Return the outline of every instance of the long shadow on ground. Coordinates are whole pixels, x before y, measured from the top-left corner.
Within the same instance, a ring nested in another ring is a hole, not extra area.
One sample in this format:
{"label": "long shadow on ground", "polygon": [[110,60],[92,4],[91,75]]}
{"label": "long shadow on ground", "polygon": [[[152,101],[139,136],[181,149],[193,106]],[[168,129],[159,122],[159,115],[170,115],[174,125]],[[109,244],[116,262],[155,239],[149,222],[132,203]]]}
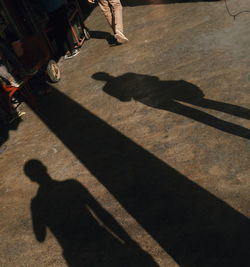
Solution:
{"label": "long shadow on ground", "polygon": [[63,255],[68,265],[72,267],[87,266],[95,267],[100,266],[158,266],[149,255],[139,248],[137,244],[131,240],[127,233],[123,229],[114,219],[93,197],[77,180],[71,179],[60,181],[53,180],[49,175],[45,166],[39,160],[30,160],[25,165],[24,169],[27,176],[34,182],[38,183],[39,187],[38,191],[31,203],[31,208],[33,228],[36,238],[40,242],[44,242],[46,238],[48,229],[51,231],[63,249]]}
{"label": "long shadow on ground", "polygon": [[231,104],[208,99],[204,95],[200,88],[190,83],[183,80],[173,81],[161,81],[158,77],[133,73],[127,73],[117,77],[114,77],[106,73],[100,72],[94,74],[92,77],[97,80],[100,80],[105,82],[103,89],[106,93],[118,99],[123,102],[134,100],[155,108],[169,111],[189,118],[197,121],[201,123],[217,129],[238,136],[249,139],[250,137],[250,130],[238,125],[218,118],[203,111],[185,104],[182,102],[195,106],[209,109],[232,115],[249,120],[250,118],[250,110],[246,108]]}
{"label": "long shadow on ground", "polygon": [[58,90],[55,89],[36,112],[38,116],[46,125],[65,145],[79,160],[107,189],[133,217],[175,260],[181,266],[249,266],[249,240],[250,232],[248,219],[227,204],[193,182],[164,162],[160,160],[80,105]]}

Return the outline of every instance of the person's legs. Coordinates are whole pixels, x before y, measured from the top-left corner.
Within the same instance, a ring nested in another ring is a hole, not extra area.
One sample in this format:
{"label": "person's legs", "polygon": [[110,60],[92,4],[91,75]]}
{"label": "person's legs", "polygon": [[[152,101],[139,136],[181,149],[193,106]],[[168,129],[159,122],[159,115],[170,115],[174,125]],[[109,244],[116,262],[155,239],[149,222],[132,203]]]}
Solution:
{"label": "person's legs", "polygon": [[124,43],[128,41],[128,39],[124,36],[123,31],[123,25],[122,6],[120,0],[99,0],[98,3],[106,18],[109,24],[113,30],[115,35],[116,40],[120,43]]}
{"label": "person's legs", "polygon": [[3,80],[7,80],[11,85],[15,87],[19,87],[19,85],[16,81],[15,79],[10,73],[7,69],[6,66],[0,63],[0,76]]}
{"label": "person's legs", "polygon": [[50,13],[50,23],[53,28],[54,28],[55,36],[55,41],[56,41],[59,52],[59,56],[65,56],[66,59],[70,58],[77,55],[79,53],[79,49],[75,48],[75,43],[71,29],[71,26],[68,20],[67,11],[67,9],[65,5],[64,5],[58,9],[57,10]]}
{"label": "person's legs", "polygon": [[121,44],[127,42],[128,40],[125,36],[123,32],[123,21],[122,6],[120,0],[108,0],[112,15],[112,23],[115,35],[117,42]]}
{"label": "person's legs", "polygon": [[123,33],[123,23],[122,6],[120,0],[108,0],[112,12],[113,18],[112,25],[113,23],[114,31],[115,33],[119,33],[117,32]]}
{"label": "person's legs", "polygon": [[66,6],[63,6],[58,9],[50,13],[49,12],[50,23],[54,30],[54,35],[57,46],[58,47],[59,55],[62,56],[69,50],[71,52],[74,48],[74,42],[73,40],[69,40],[69,38],[72,38],[70,30],[70,25],[68,21],[67,14]]}
{"label": "person's legs", "polygon": [[72,54],[73,50],[77,47],[75,47],[75,43],[71,29],[71,26],[68,22],[68,26],[65,26],[68,28],[67,33],[67,35],[65,47],[68,48],[68,52],[69,50]]}
{"label": "person's legs", "polygon": [[65,45],[64,45],[66,38],[66,36],[64,24],[65,23],[63,18],[61,16],[61,10],[59,9],[49,13],[49,16],[50,24],[53,28],[54,37],[57,47],[59,56],[63,56],[65,53]]}
{"label": "person's legs", "polygon": [[114,22],[113,24],[114,21],[113,16],[110,5],[109,4],[108,0],[99,0],[98,2],[99,6],[104,14],[109,24],[113,30],[115,34]]}

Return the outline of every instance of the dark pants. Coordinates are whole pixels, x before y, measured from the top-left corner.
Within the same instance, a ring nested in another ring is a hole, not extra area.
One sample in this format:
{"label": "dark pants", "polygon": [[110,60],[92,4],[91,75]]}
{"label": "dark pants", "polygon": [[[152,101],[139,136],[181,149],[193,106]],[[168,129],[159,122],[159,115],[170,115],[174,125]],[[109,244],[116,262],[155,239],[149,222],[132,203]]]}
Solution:
{"label": "dark pants", "polygon": [[74,41],[68,20],[67,14],[67,10],[65,5],[63,5],[63,6],[56,10],[48,14],[49,15],[50,23],[54,30],[54,37],[59,51],[59,55],[62,56],[68,51],[72,52],[75,46]]}

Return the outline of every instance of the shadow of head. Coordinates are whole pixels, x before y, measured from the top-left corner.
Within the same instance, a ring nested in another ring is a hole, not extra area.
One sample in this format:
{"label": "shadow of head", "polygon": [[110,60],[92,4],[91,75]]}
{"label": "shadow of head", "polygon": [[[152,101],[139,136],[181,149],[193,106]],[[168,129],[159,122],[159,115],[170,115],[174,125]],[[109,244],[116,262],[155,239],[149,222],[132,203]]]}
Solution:
{"label": "shadow of head", "polygon": [[34,159],[27,161],[24,166],[24,173],[25,173],[27,177],[29,177],[32,182],[35,182],[39,184],[42,184],[49,180],[50,180],[50,178],[47,171],[47,167],[43,165],[41,161]]}
{"label": "shadow of head", "polygon": [[133,81],[133,79],[128,79],[127,75],[119,77],[115,77],[107,73],[103,72],[98,72],[94,74],[93,73],[92,78],[95,80],[106,82],[106,84],[103,88],[103,91],[108,94],[118,99],[123,102],[127,102],[131,100],[132,98],[132,91],[129,82]]}
{"label": "shadow of head", "polygon": [[101,81],[105,81],[107,82],[111,81],[114,77],[108,74],[109,73],[102,72],[98,72],[92,75],[92,77],[93,79]]}

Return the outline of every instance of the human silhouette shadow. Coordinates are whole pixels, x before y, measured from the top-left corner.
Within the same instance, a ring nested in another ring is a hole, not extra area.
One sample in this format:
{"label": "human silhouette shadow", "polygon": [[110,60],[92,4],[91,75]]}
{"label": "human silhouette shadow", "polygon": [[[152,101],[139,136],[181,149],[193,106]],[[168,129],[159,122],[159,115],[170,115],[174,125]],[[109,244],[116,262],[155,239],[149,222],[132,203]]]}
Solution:
{"label": "human silhouette shadow", "polygon": [[92,77],[97,80],[105,81],[106,83],[103,88],[104,92],[118,99],[123,102],[134,100],[155,108],[166,110],[189,118],[222,131],[238,136],[249,139],[250,137],[250,130],[230,122],[225,121],[203,111],[184,104],[185,103],[204,108],[211,109],[246,119],[250,119],[250,110],[236,105],[221,102],[208,99],[206,99],[201,89],[194,85],[183,80],[173,81],[162,81],[157,78],[159,77],[132,73],[127,73],[118,77],[114,77],[104,72],[94,73]]}
{"label": "human silhouette shadow", "polygon": [[39,161],[34,159],[27,162],[24,167],[25,174],[34,182],[38,183],[39,187],[36,196],[32,199],[31,208],[33,228],[36,239],[40,242],[45,242],[47,229],[51,231],[63,249],[63,255],[68,265],[73,267],[86,266],[146,266],[158,266],[149,255],[140,248],[129,236],[110,214],[104,209],[100,205],[87,190],[77,180],[71,179],[60,181],[53,180],[49,175],[45,166]]}
{"label": "human silhouette shadow", "polygon": [[51,88],[51,93],[45,98],[41,100],[40,108],[34,111],[44,124],[52,131],[89,171],[116,199],[123,207],[159,244],[180,266],[231,267],[250,267],[249,250],[249,238],[250,234],[249,219],[226,203],[197,184],[125,136],[69,97],[55,88]]}

